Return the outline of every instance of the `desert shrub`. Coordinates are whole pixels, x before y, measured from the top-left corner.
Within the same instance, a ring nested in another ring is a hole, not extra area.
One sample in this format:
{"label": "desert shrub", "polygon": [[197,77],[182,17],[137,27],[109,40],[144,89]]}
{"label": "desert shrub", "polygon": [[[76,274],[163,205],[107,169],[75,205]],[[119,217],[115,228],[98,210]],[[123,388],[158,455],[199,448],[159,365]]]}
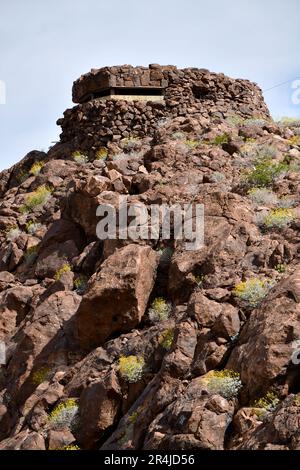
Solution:
{"label": "desert shrub", "polygon": [[259,221],[259,224],[263,226],[264,228],[269,229],[282,229],[287,226],[292,222],[294,218],[292,210],[283,208],[279,208],[277,209],[273,209],[263,215]]}
{"label": "desert shrub", "polygon": [[27,233],[32,235],[36,233],[36,231],[40,229],[42,225],[41,224],[31,220],[26,225],[26,231]]}
{"label": "desert shrub", "polygon": [[291,208],[295,205],[295,201],[294,198],[289,198],[291,197],[284,196],[278,200],[277,205],[280,208],[287,209]]}
{"label": "desert shrub", "polygon": [[250,307],[254,308],[258,306],[263,300],[267,295],[269,290],[273,284],[265,280],[261,280],[256,278],[253,278],[246,281],[241,282],[236,285],[234,289],[234,295],[246,303]]}
{"label": "desert shrub", "polygon": [[132,150],[136,148],[140,145],[140,140],[142,140],[138,137],[137,137],[129,136],[131,137],[123,138],[120,142],[121,149],[122,148],[126,150]]}
{"label": "desert shrub", "polygon": [[172,328],[170,329],[168,329],[162,332],[159,338],[159,343],[163,348],[167,350],[167,351],[171,349],[174,339],[174,329]]}
{"label": "desert shrub", "polygon": [[248,193],[249,198],[256,204],[275,205],[277,204],[278,200],[276,195],[272,190],[264,188],[252,188]]}
{"label": "desert shrub", "polygon": [[35,162],[32,166],[29,172],[32,175],[36,176],[38,175],[45,164],[42,162]]}
{"label": "desert shrub", "polygon": [[245,119],[243,123],[246,127],[263,127],[267,125],[268,123],[268,121],[262,118],[248,118],[250,119]]}
{"label": "desert shrub", "polygon": [[32,383],[37,386],[39,385],[50,378],[52,373],[51,369],[48,367],[43,367],[35,372],[32,377]]}
{"label": "desert shrub", "polygon": [[14,241],[21,235],[21,231],[16,225],[8,229],[6,233],[6,237],[7,241],[13,242]]}
{"label": "desert shrub", "polygon": [[203,275],[197,275],[196,277],[195,275],[195,280],[197,284],[198,289],[199,288],[202,288],[205,280],[205,276]]}
{"label": "desert shrub", "polygon": [[74,430],[77,426],[78,422],[78,412],[79,408],[76,399],[68,399],[67,401],[56,406],[52,412],[48,416],[50,427],[54,429],[61,429],[66,427],[70,429],[70,430]]}
{"label": "desert shrub", "polygon": [[131,424],[135,424],[138,418],[140,413],[139,414],[139,410],[137,410],[131,414],[128,418],[129,423]]}
{"label": "desert shrub", "polygon": [[224,174],[225,173],[217,172],[218,171],[214,172],[211,176],[211,181],[215,183],[220,183],[226,180],[226,178]]}
{"label": "desert shrub", "polygon": [[65,263],[61,268],[57,270],[54,277],[56,281],[59,281],[64,273],[71,272],[71,265],[70,267],[69,263]]}
{"label": "desert shrub", "polygon": [[300,137],[299,135],[295,135],[289,139],[289,141],[290,145],[295,146],[300,146]]}
{"label": "desert shrub", "polygon": [[206,374],[202,379],[207,386],[209,392],[218,394],[222,396],[227,399],[231,399],[237,397],[242,386],[242,382],[238,373],[231,370],[225,369],[221,371],[211,371]]}
{"label": "desert shrub", "polygon": [[140,381],[143,375],[145,367],[145,362],[143,357],[131,355],[132,356],[121,356],[119,359],[118,368],[120,374],[124,380],[130,383],[134,383]]}
{"label": "desert shrub", "polygon": [[35,191],[28,195],[23,206],[21,206],[20,211],[22,213],[28,213],[32,210],[37,206],[42,205],[44,205],[50,196],[52,192],[52,190],[48,187],[44,185],[38,187]]}
{"label": "desert shrub", "polygon": [[97,151],[95,156],[96,160],[105,160],[108,156],[108,150],[105,148],[103,147],[101,148]]}
{"label": "desert shrub", "polygon": [[254,163],[254,167],[248,172],[246,179],[248,184],[259,187],[265,187],[271,185],[277,178],[285,173],[288,169],[288,165],[283,162],[279,163],[275,163],[269,160],[263,159],[259,159]]}
{"label": "desert shrub", "polygon": [[24,257],[26,265],[31,266],[36,260],[38,256],[38,252],[39,252],[38,246],[33,246],[29,248],[25,251]]}
{"label": "desert shrub", "polygon": [[279,125],[283,127],[292,127],[290,128],[296,127],[300,127],[300,120],[299,118],[289,117],[282,117],[278,122]]}
{"label": "desert shrub", "polygon": [[298,406],[300,406],[300,395],[299,394],[297,395],[296,396],[294,400],[295,404]]}
{"label": "desert shrub", "polygon": [[57,449],[59,450],[72,451],[76,451],[81,450],[79,446],[77,445],[68,445],[64,447],[61,449]]}
{"label": "desert shrub", "polygon": [[229,142],[230,137],[226,132],[215,137],[213,144],[219,146],[225,144]]}
{"label": "desert shrub", "polygon": [[81,295],[84,293],[87,287],[88,280],[87,276],[81,275],[83,276],[79,276],[74,282],[74,286],[77,293]]}
{"label": "desert shrub", "polygon": [[160,297],[155,299],[154,300],[151,305],[151,307],[149,310],[149,317],[152,322],[158,322],[167,320],[171,311],[171,306],[167,301]]}
{"label": "desert shrub", "polygon": [[177,140],[181,140],[185,139],[185,134],[183,132],[177,131],[179,132],[174,132],[172,135],[172,139]]}
{"label": "desert shrub", "polygon": [[192,150],[196,148],[200,145],[200,141],[192,139],[188,139],[184,141],[185,146],[189,149]]}
{"label": "desert shrub", "polygon": [[280,401],[278,397],[272,392],[267,392],[267,394],[263,397],[259,399],[254,402],[255,413],[259,419],[264,420],[268,414],[274,412]]}
{"label": "desert shrub", "polygon": [[281,263],[282,264],[278,264],[273,268],[280,274],[281,274],[285,273],[286,269],[286,265]]}
{"label": "desert shrub", "polygon": [[72,157],[75,162],[79,164],[85,164],[89,162],[89,157],[79,151],[76,151],[72,153]]}

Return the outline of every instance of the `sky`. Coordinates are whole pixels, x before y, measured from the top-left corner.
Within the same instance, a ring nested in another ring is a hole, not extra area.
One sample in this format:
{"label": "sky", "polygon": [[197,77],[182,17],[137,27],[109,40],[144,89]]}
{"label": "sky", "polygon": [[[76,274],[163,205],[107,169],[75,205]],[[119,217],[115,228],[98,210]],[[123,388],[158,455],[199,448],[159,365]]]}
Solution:
{"label": "sky", "polygon": [[151,63],[174,64],[181,68],[190,67],[206,68],[215,72],[222,72],[234,78],[246,78],[257,82],[264,91],[284,82],[288,83],[263,93],[274,118],[285,116],[300,116],[300,104],[293,103],[292,81],[300,77],[299,50],[300,34],[300,0],[190,0],[8,0],[0,0],[0,170],[7,168],[17,162],[33,149],[47,150],[51,144],[59,139],[60,130],[55,121],[61,117],[65,109],[72,107],[71,89],[73,81],[91,69],[109,65],[129,64],[146,66]]}

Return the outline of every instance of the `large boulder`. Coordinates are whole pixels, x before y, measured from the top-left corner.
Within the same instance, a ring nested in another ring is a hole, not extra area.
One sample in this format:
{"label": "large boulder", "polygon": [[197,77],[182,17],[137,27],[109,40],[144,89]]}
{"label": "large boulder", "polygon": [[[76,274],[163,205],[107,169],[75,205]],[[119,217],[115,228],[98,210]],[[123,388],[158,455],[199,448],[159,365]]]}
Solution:
{"label": "large boulder", "polygon": [[104,262],[100,270],[91,280],[88,290],[81,303],[77,315],[77,329],[76,334],[82,347],[91,349],[100,345],[115,332],[127,332],[139,324],[145,312],[150,294],[153,288],[158,260],[156,253],[148,246],[142,246],[131,244],[117,251]]}

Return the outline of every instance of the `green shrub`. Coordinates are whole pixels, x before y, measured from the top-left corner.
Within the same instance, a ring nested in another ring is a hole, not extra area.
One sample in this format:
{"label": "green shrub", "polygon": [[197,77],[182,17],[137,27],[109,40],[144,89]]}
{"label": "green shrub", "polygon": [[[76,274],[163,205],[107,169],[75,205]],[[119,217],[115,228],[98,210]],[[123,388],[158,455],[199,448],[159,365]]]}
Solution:
{"label": "green shrub", "polygon": [[40,229],[42,225],[41,224],[31,220],[26,225],[26,231],[27,233],[32,235],[36,233],[36,231]]}
{"label": "green shrub", "polygon": [[219,146],[225,144],[227,144],[229,141],[230,137],[227,133],[223,133],[223,134],[216,136],[213,142],[215,146],[216,145]]}
{"label": "green shrub", "polygon": [[71,445],[68,445],[62,448],[61,450],[70,451],[76,451],[81,450],[79,446],[78,445],[74,445],[75,444]]}
{"label": "green shrub", "polygon": [[268,414],[274,412],[280,402],[279,398],[272,392],[267,392],[267,394],[263,397],[259,399],[254,402],[255,413],[259,419],[264,420]]}
{"label": "green shrub", "polygon": [[237,397],[241,388],[242,388],[242,383],[240,379],[240,375],[234,371],[225,369],[221,371],[211,371],[206,374],[202,379],[206,385],[209,392],[221,395],[222,396],[227,399],[231,399]]}
{"label": "green shrub", "polygon": [[42,162],[35,162],[32,166],[29,172],[32,175],[36,176],[38,175],[45,164]]}
{"label": "green shrub", "polygon": [[74,286],[76,291],[79,295],[82,295],[85,291],[87,287],[88,279],[87,277],[82,275],[83,276],[79,276],[74,282]]}
{"label": "green shrub", "polygon": [[296,405],[299,406],[300,406],[300,395],[298,395],[300,394],[296,395],[295,400],[294,400]]}
{"label": "green shrub", "polygon": [[6,233],[6,237],[7,241],[13,242],[14,241],[20,236],[22,232],[21,231],[16,225],[8,229]]}
{"label": "green shrub", "polygon": [[76,151],[72,153],[72,157],[75,162],[79,164],[85,164],[89,162],[89,157],[79,151]]}
{"label": "green shrub", "polygon": [[167,351],[171,349],[174,339],[174,330],[173,328],[163,331],[159,338],[159,343],[163,348],[167,350]]}
{"label": "green shrub", "polygon": [[255,203],[257,204],[272,205],[276,205],[278,201],[276,194],[271,190],[266,188],[252,188],[248,193],[249,198]]}
{"label": "green shrub", "polygon": [[277,264],[274,269],[279,273],[281,274],[285,273],[286,269],[286,265],[284,264]]}
{"label": "green shrub", "polygon": [[134,383],[140,381],[143,375],[145,367],[145,362],[143,357],[131,355],[132,356],[121,356],[119,359],[118,368],[120,374],[124,380],[130,383]]}
{"label": "green shrub", "polygon": [[69,263],[65,263],[61,268],[57,270],[54,277],[56,281],[59,281],[64,273],[71,272],[71,265],[70,267]]}
{"label": "green shrub", "polygon": [[255,278],[253,278],[246,281],[241,282],[236,285],[234,289],[234,295],[246,303],[250,307],[254,308],[258,306],[263,300],[267,295],[269,290],[273,285],[269,282]]}
{"label": "green shrub", "polygon": [[106,159],[108,156],[108,150],[105,148],[104,147],[100,148],[96,153],[96,157],[95,155],[96,160],[106,160]]}
{"label": "green shrub", "polygon": [[167,301],[162,298],[157,298],[152,302],[151,307],[149,310],[149,317],[152,322],[158,322],[167,320],[171,311],[171,306]]}
{"label": "green shrub", "polygon": [[78,414],[79,408],[76,399],[68,399],[67,401],[56,406],[53,410],[48,417],[51,428],[56,429],[68,428],[73,431],[77,426],[78,422]]}
{"label": "green shrub", "polygon": [[32,377],[32,383],[37,386],[39,385],[50,378],[52,373],[51,369],[48,367],[43,367],[35,372]]}
{"label": "green shrub", "polygon": [[193,149],[197,148],[200,144],[200,142],[198,140],[188,139],[184,141],[184,143],[188,148],[189,149],[193,150]]}
{"label": "green shrub", "polygon": [[247,176],[247,180],[248,184],[259,187],[265,187],[270,185],[279,177],[285,173],[289,169],[287,164],[283,162],[279,163],[273,163],[272,161],[263,159],[258,159],[255,163],[253,168],[248,172]]}
{"label": "green shrub", "polygon": [[280,209],[273,209],[269,211],[269,212],[262,216],[261,220],[259,221],[261,225],[267,229],[281,229],[287,226],[292,222],[294,218],[292,210],[283,208],[278,208]]}
{"label": "green shrub", "polygon": [[140,140],[142,140],[138,137],[129,136],[131,137],[123,138],[120,142],[121,148],[125,149],[126,150],[132,150],[136,148],[140,145]]}
{"label": "green shrub", "polygon": [[20,209],[21,214],[22,213],[28,213],[37,206],[42,205],[44,205],[50,196],[52,192],[52,190],[48,187],[44,185],[42,185],[33,192],[26,197],[25,203]]}
{"label": "green shrub", "polygon": [[300,146],[300,137],[299,135],[295,135],[289,139],[289,141],[290,145],[295,146]]}

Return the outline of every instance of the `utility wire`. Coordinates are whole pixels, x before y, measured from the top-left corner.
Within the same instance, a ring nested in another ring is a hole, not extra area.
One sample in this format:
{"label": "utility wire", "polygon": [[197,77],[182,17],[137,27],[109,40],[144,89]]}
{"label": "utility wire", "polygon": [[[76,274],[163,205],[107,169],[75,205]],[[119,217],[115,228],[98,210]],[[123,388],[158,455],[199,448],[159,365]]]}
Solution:
{"label": "utility wire", "polygon": [[274,89],[284,85],[292,82],[298,79],[300,79],[300,77],[297,77],[291,80],[289,80],[285,82],[280,83],[270,88],[263,90],[263,92],[266,92]]}

